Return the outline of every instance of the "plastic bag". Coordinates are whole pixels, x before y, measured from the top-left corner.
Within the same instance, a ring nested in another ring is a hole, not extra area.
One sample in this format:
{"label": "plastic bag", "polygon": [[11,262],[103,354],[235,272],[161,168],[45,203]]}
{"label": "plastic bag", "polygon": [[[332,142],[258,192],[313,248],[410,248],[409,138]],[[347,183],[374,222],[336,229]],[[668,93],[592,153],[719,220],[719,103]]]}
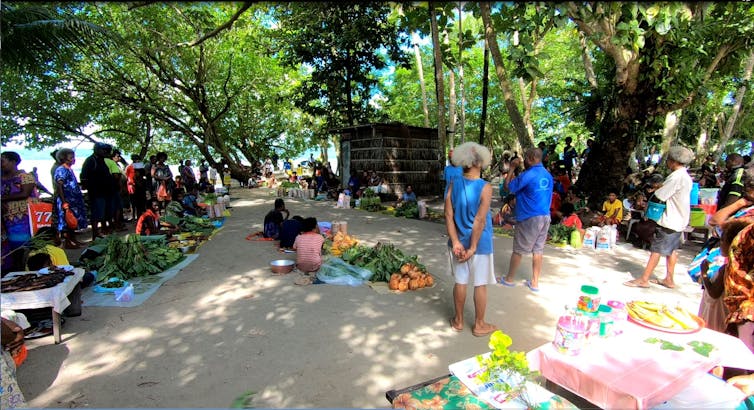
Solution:
{"label": "plastic bag", "polygon": [[582,243],[581,234],[578,230],[573,230],[571,233],[569,243],[570,241],[570,246],[576,249],[578,249],[582,247]]}
{"label": "plastic bag", "polygon": [[611,238],[612,230],[610,226],[607,225],[602,227],[596,237],[596,250],[606,251],[611,249]]}
{"label": "plastic bag", "polygon": [[585,232],[582,244],[583,247],[588,248],[594,249],[596,244],[597,234],[601,228],[597,227],[590,227]]}
{"label": "plastic bag", "polygon": [[341,258],[331,257],[322,264],[317,274],[317,278],[321,281],[328,284],[355,286],[360,286],[373,276],[373,272],[369,270],[344,262]]}
{"label": "plastic bag", "polygon": [[115,293],[115,297],[116,301],[121,302],[129,302],[133,300],[134,296],[134,288],[133,284],[129,284],[129,285],[122,290],[123,291],[117,292]]}

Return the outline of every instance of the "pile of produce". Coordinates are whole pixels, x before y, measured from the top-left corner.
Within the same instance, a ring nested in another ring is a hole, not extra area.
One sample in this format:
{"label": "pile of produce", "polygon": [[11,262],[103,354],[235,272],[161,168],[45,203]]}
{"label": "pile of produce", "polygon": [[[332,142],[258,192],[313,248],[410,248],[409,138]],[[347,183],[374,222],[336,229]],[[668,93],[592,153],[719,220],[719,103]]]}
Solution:
{"label": "pile of produce", "polygon": [[548,240],[555,244],[559,245],[563,245],[568,244],[572,232],[577,229],[574,227],[568,227],[561,224],[551,224],[548,230]]}
{"label": "pile of produce", "polygon": [[419,289],[425,287],[432,287],[434,284],[434,278],[422,268],[418,265],[410,262],[402,265],[399,272],[391,274],[388,286],[390,290],[395,290],[402,291]]}
{"label": "pile of produce", "polygon": [[284,181],[279,185],[283,188],[301,188],[300,184],[296,182]]}
{"label": "pile of produce", "polygon": [[193,232],[194,234],[198,234],[208,236],[215,230],[215,226],[212,220],[210,219],[187,215],[187,216],[180,217],[172,215],[165,215],[162,220],[178,227],[183,232]]}
{"label": "pile of produce", "polygon": [[[402,275],[409,275],[409,272],[415,272],[413,275],[418,277],[417,273],[422,275],[424,282],[424,287],[433,285],[434,281],[427,272],[425,266],[418,262],[418,256],[414,255],[409,256],[404,254],[402,251],[391,244],[378,243],[375,247],[370,247],[363,245],[352,246],[344,251],[341,257],[347,263],[367,269],[373,272],[372,281],[390,282],[393,274],[399,273],[401,276],[398,281],[402,281]],[[409,276],[406,281],[406,290],[410,288],[410,280],[413,279]],[[401,290],[399,286],[393,290]],[[418,289],[418,283],[413,289]],[[430,277],[429,281],[426,277]]]}
{"label": "pile of produce", "polygon": [[164,239],[157,240],[153,239],[143,241],[138,235],[130,234],[124,237],[110,236],[105,239],[107,243],[104,251],[94,259],[85,261],[86,267],[90,270],[97,270],[99,281],[106,281],[112,278],[124,280],[134,277],[145,276],[159,273],[181,261],[184,257],[180,250],[168,247]]}
{"label": "pile of produce", "polygon": [[357,245],[358,241],[355,237],[345,234],[342,232],[337,232],[333,237],[332,242],[329,248],[329,253],[335,256],[339,257],[343,255],[343,252]]}
{"label": "pile of produce", "polygon": [[399,207],[395,209],[395,216],[398,217],[402,216],[407,218],[411,218],[418,219],[419,215],[419,210],[417,202],[412,201],[404,203]]}
{"label": "pile of produce", "polygon": [[644,322],[663,328],[675,330],[691,330],[699,328],[699,324],[688,311],[678,306],[671,307],[661,304],[643,301],[633,301],[626,304],[629,316],[637,321]]}
{"label": "pile of produce", "polygon": [[380,211],[383,209],[380,197],[375,193],[372,190],[366,189],[364,193],[360,199],[360,203],[359,208],[364,210],[371,211]]}

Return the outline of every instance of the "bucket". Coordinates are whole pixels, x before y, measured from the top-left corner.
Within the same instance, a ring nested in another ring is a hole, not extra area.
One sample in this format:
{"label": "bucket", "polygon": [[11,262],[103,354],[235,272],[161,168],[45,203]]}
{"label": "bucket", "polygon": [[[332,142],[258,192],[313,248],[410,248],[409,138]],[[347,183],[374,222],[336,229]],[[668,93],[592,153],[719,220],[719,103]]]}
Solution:
{"label": "bucket", "polygon": [[690,194],[690,205],[695,205],[699,204],[699,185],[698,183],[694,183],[693,182],[692,187]]}
{"label": "bucket", "polygon": [[706,214],[704,209],[698,208],[691,208],[690,219],[689,225],[693,227],[704,227],[706,224]]}
{"label": "bucket", "polygon": [[586,339],[586,323],[581,317],[570,315],[564,315],[559,318],[554,339],[552,343],[556,350],[567,355],[578,355],[584,346]]}
{"label": "bucket", "polygon": [[665,204],[661,204],[649,201],[645,215],[649,219],[654,220],[655,222],[659,221],[665,210],[666,206]]}

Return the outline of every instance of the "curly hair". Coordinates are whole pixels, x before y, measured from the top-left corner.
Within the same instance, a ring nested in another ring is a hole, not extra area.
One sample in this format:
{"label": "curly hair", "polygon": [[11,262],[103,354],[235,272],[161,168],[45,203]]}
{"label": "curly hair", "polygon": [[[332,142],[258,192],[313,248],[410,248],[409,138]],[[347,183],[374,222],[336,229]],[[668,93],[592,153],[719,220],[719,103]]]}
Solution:
{"label": "curly hair", "polygon": [[681,164],[685,166],[693,161],[695,156],[693,152],[689,149],[685,147],[681,146],[674,146],[669,148],[668,153],[668,159],[672,160]]}
{"label": "curly hair", "polygon": [[483,169],[487,168],[490,164],[491,160],[491,155],[489,150],[485,146],[472,142],[467,142],[456,147],[452,153],[451,162],[456,166],[460,166],[465,169],[477,166]]}
{"label": "curly hair", "polygon": [[55,156],[56,159],[58,163],[62,163],[63,161],[67,159],[70,154],[75,154],[73,150],[68,148],[62,148],[58,150],[57,149]]}

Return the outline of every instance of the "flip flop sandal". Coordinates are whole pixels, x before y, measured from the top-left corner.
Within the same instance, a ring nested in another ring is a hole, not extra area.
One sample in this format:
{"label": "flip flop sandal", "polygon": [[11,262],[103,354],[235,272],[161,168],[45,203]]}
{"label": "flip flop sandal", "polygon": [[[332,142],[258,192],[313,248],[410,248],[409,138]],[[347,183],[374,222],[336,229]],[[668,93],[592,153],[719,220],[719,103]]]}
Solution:
{"label": "flip flop sandal", "polygon": [[460,329],[455,327],[453,323],[453,318],[451,318],[450,320],[449,318],[449,323],[452,330],[456,332],[462,332],[463,330],[463,328]]}
{"label": "flip flop sandal", "polygon": [[311,285],[313,281],[313,278],[306,276],[300,276],[294,280],[294,284],[304,286]]}
{"label": "flip flop sandal", "polygon": [[527,287],[533,292],[535,292],[535,293],[540,291],[540,289],[532,286],[531,282],[528,280],[525,282]]}

